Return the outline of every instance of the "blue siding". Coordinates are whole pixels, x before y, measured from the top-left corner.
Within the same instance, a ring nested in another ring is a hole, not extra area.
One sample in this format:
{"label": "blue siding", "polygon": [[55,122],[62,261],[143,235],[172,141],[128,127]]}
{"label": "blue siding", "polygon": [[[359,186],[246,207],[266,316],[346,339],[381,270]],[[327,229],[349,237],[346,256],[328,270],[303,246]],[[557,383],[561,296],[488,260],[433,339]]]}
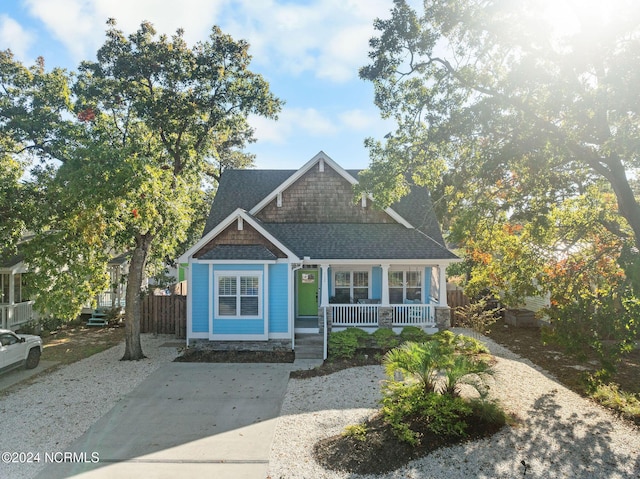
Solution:
{"label": "blue siding", "polygon": [[432,267],[426,267],[425,269],[424,276],[424,280],[423,282],[425,291],[424,292],[424,302],[428,304],[429,303],[431,302],[431,283]]}
{"label": "blue siding", "polygon": [[[328,296],[330,299],[333,295],[333,268],[329,267],[327,271],[328,277]],[[322,282],[322,270],[320,270],[320,278]]]}
{"label": "blue siding", "polygon": [[192,332],[209,332],[209,294],[210,290],[209,283],[209,266],[205,264],[200,264],[194,263],[192,266],[192,284],[189,286],[192,292]]}
{"label": "blue siding", "polygon": [[249,320],[241,319],[214,319],[214,334],[264,334],[264,321],[261,319],[253,319]]}
{"label": "blue siding", "polygon": [[269,333],[287,333],[289,329],[288,313],[289,315],[288,300],[289,289],[288,286],[288,275],[289,269],[288,264],[274,264],[268,266],[269,290]]}
{"label": "blue siding", "polygon": [[371,277],[371,299],[376,299],[380,300],[382,297],[382,268],[378,266],[374,266],[372,269]]}

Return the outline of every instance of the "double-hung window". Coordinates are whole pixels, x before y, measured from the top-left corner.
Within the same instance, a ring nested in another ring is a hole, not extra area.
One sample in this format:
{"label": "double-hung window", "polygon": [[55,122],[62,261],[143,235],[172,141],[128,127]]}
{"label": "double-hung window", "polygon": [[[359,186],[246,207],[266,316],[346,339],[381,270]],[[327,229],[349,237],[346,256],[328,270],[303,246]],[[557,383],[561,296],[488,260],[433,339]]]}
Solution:
{"label": "double-hung window", "polygon": [[217,317],[230,318],[258,318],[261,314],[261,292],[262,272],[225,272],[216,272],[216,291]]}
{"label": "double-hung window", "polygon": [[412,301],[419,300],[421,303],[422,297],[422,276],[421,271],[389,271],[389,300],[391,304],[401,304],[407,300]]}
{"label": "double-hung window", "polygon": [[336,271],[334,278],[334,286],[336,302],[343,303],[356,302],[361,299],[367,299],[369,296],[369,271]]}

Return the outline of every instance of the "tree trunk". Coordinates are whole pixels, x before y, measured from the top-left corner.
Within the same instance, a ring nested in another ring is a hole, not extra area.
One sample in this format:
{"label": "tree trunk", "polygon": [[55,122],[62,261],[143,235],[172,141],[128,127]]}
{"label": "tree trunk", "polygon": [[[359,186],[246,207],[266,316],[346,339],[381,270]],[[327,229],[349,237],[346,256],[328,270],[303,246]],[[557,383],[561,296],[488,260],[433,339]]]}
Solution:
{"label": "tree trunk", "polygon": [[139,360],[146,357],[143,353],[140,338],[141,289],[147,260],[152,240],[152,237],[148,235],[143,235],[136,238],[136,246],[133,252],[130,263],[126,291],[125,326],[125,353],[121,360]]}
{"label": "tree trunk", "polygon": [[623,164],[617,158],[613,161],[609,161],[608,164],[611,174],[608,178],[613,189],[618,203],[618,211],[627,221],[632,229],[634,234],[635,245],[640,251],[640,206],[636,200],[633,191],[630,186]]}

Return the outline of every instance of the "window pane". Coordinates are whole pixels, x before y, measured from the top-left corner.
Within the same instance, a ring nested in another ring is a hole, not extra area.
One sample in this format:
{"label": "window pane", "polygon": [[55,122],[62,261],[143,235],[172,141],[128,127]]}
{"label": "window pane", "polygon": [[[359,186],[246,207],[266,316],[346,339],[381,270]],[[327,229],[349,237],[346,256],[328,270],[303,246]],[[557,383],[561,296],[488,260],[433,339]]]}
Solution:
{"label": "window pane", "polygon": [[360,299],[368,299],[368,288],[354,288],[353,292],[354,296],[354,301],[356,301]]}
{"label": "window pane", "polygon": [[389,273],[389,286],[402,286],[403,284],[403,272],[399,271],[394,271]]}
{"label": "window pane", "polygon": [[368,285],[368,272],[354,272],[354,282],[353,286],[356,287],[367,287]]}
{"label": "window pane", "polygon": [[340,288],[336,287],[335,290],[335,302],[338,303],[350,303],[351,298],[350,297],[350,290],[347,286],[347,288]]}
{"label": "window pane", "polygon": [[390,288],[389,293],[389,300],[391,304],[402,304],[403,302],[403,292],[402,288]]}
{"label": "window pane", "polygon": [[258,298],[253,296],[248,297],[241,297],[241,309],[240,316],[258,316]]}
{"label": "window pane", "polygon": [[21,287],[22,281],[21,274],[16,274],[14,277],[14,303],[18,303],[22,301],[21,296]]}
{"label": "window pane", "polygon": [[236,297],[219,297],[219,316],[236,316]]}
{"label": "window pane", "polygon": [[420,287],[421,285],[421,272],[419,271],[408,271],[406,274],[407,282],[409,287]]}
{"label": "window pane", "polygon": [[351,283],[350,282],[350,272],[336,272],[335,279],[336,283],[335,286],[338,287],[349,287]]}
{"label": "window pane", "polygon": [[407,298],[405,299],[412,300],[421,300],[421,288],[407,288],[407,294],[406,292]]}
{"label": "window pane", "polygon": [[258,277],[241,277],[241,295],[246,296],[258,296]]}
{"label": "window pane", "polygon": [[218,291],[219,295],[231,296],[235,296],[237,291],[236,281],[236,277],[219,277],[219,289]]}

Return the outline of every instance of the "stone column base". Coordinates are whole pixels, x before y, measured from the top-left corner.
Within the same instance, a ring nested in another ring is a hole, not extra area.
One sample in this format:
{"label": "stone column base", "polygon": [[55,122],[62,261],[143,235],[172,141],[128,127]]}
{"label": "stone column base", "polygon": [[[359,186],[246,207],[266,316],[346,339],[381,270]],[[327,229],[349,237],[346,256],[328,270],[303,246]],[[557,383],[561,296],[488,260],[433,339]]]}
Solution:
{"label": "stone column base", "polygon": [[451,328],[451,309],[447,306],[435,306],[435,320],[437,328],[441,331],[446,330]]}

